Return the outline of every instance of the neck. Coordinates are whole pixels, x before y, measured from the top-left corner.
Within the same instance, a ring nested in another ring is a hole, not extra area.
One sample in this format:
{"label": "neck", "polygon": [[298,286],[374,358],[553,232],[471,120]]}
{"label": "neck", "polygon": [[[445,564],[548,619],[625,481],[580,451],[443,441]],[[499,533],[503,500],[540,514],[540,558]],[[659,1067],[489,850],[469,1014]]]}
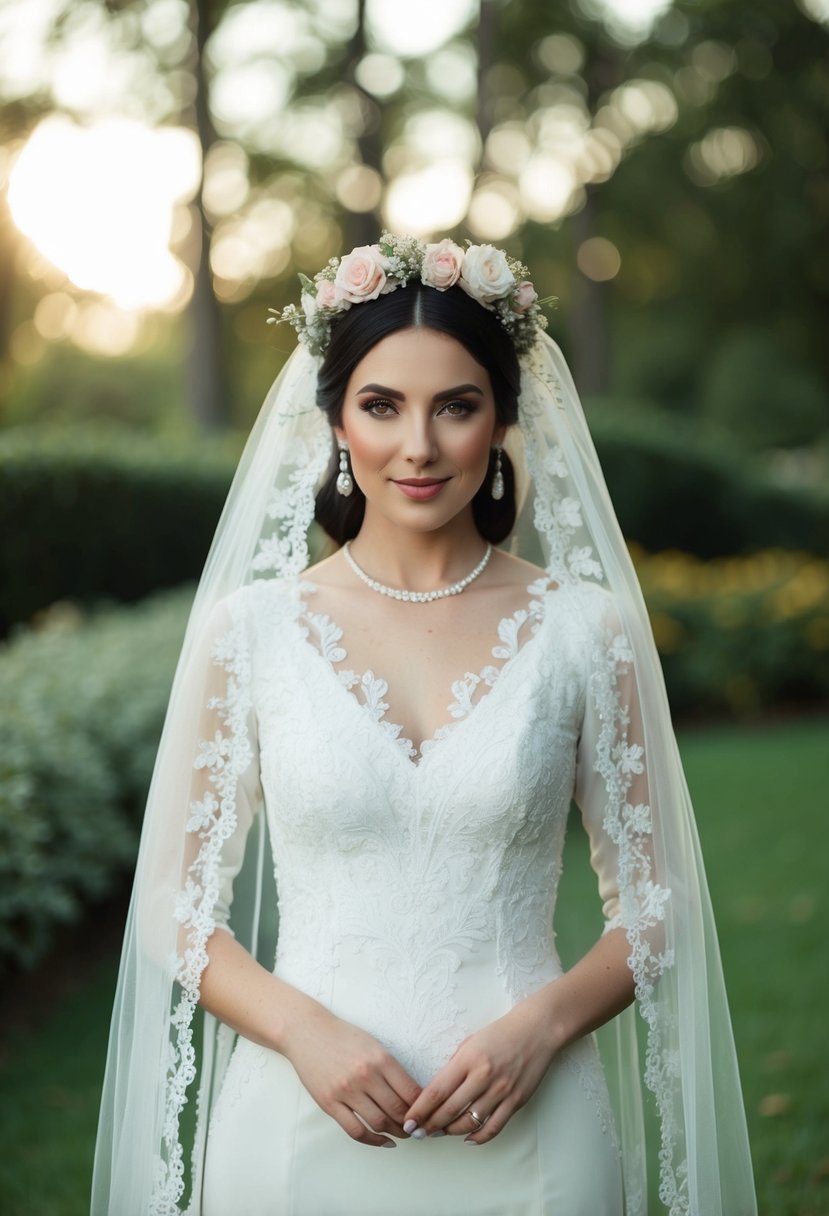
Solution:
{"label": "neck", "polygon": [[385,584],[414,591],[434,589],[461,579],[479,562],[485,551],[486,543],[476,529],[470,508],[441,528],[426,532],[400,528],[372,512],[368,503],[365,519],[358,535],[352,543],[351,550],[355,559],[370,576]]}

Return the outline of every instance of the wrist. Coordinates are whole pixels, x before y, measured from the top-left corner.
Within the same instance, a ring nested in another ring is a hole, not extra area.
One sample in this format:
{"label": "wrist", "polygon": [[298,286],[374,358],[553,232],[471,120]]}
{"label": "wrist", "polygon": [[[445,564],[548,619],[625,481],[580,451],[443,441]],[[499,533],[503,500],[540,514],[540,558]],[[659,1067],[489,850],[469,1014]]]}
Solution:
{"label": "wrist", "polygon": [[552,981],[527,999],[525,1003],[528,1007],[527,1012],[532,1021],[538,1038],[550,1052],[551,1058],[563,1049],[570,1041],[572,1036],[563,1013],[560,993],[556,991],[558,981]]}
{"label": "wrist", "polygon": [[270,1030],[270,1045],[272,1049],[288,1058],[299,1035],[317,1025],[321,1020],[332,1016],[327,1010],[311,997],[288,984],[282,984],[283,990],[275,1004]]}

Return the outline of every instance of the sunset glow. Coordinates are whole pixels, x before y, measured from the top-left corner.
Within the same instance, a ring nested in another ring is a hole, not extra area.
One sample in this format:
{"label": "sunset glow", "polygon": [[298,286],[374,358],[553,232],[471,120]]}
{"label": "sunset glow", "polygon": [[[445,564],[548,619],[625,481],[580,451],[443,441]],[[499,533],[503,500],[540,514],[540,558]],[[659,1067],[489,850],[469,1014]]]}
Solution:
{"label": "sunset glow", "polygon": [[67,276],[76,287],[110,297],[122,309],[136,310],[181,306],[189,295],[188,272],[169,247],[175,207],[193,197],[199,179],[200,163],[197,141],[187,130],[170,128],[152,129],[137,122],[121,118],[103,121],[91,127],[79,127],[65,117],[46,118],[34,131],[17,158],[10,175],[9,204],[15,223],[44,257]]}

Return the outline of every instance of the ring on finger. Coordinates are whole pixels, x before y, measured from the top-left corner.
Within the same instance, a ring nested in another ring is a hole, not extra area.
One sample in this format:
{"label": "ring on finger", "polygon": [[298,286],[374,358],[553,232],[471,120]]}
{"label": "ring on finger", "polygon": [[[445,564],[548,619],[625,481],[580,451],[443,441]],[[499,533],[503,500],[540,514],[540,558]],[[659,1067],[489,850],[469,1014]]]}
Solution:
{"label": "ring on finger", "polygon": [[471,1119],[476,1123],[476,1130],[480,1130],[485,1124],[489,1116],[479,1116],[474,1109],[470,1109],[466,1112]]}

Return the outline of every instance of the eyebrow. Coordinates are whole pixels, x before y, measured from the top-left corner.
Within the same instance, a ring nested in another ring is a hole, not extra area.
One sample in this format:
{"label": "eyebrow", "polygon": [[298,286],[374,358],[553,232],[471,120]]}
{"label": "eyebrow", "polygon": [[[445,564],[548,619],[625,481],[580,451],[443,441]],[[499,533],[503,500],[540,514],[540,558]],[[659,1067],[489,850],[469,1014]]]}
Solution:
{"label": "eyebrow", "polygon": [[[483,396],[483,390],[475,384],[467,383],[441,391],[434,396],[434,401],[439,401],[464,394],[473,393]],[[366,393],[375,393],[396,400],[404,400],[405,396],[402,392],[374,383],[370,383],[357,390],[358,395]]]}

